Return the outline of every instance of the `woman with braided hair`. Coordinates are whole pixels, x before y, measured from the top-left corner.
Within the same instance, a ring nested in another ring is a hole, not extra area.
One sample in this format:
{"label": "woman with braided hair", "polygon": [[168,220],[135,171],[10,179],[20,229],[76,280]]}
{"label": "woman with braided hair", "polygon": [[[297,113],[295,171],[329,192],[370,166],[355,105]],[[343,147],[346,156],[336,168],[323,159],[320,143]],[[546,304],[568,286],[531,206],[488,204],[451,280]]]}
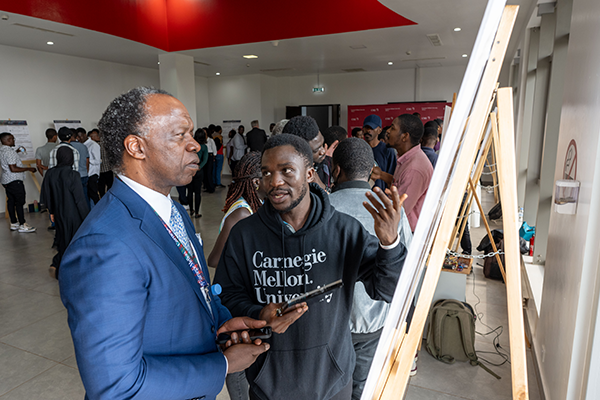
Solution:
{"label": "woman with braided hair", "polygon": [[[254,151],[244,155],[235,166],[233,173],[233,180],[228,191],[224,209],[225,214],[221,223],[219,235],[207,260],[209,266],[216,268],[222,252],[232,227],[241,220],[255,213],[262,204],[263,200],[266,196],[261,184],[261,152]],[[227,388],[231,400],[249,400],[249,386],[244,371],[227,374],[226,381]]]}
{"label": "woman with braided hair", "polygon": [[245,154],[237,164],[233,172],[233,180],[229,187],[224,209],[225,214],[223,218],[219,229],[220,233],[210,254],[207,261],[210,267],[216,268],[225,244],[232,228],[237,222],[251,215],[258,210],[266,196],[261,185],[261,154],[255,151]]}

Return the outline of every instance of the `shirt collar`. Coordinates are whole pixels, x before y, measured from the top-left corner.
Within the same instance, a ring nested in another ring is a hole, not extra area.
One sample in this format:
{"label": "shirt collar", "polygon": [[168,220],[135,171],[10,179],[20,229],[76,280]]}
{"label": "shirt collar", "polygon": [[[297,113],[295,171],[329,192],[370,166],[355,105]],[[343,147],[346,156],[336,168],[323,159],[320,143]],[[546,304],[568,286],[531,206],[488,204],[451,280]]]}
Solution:
{"label": "shirt collar", "polygon": [[401,164],[407,161],[411,158],[417,153],[422,151],[420,145],[416,145],[397,159],[397,164]]}
{"label": "shirt collar", "polygon": [[171,213],[172,200],[171,199],[170,194],[166,196],[143,185],[121,174],[116,175],[128,186],[150,205],[165,223],[169,224]]}
{"label": "shirt collar", "polygon": [[364,189],[371,189],[371,187],[369,183],[364,181],[356,180],[352,180],[354,181],[348,181],[344,182],[334,185],[333,190],[332,188],[332,193],[337,191],[339,190],[355,188]]}

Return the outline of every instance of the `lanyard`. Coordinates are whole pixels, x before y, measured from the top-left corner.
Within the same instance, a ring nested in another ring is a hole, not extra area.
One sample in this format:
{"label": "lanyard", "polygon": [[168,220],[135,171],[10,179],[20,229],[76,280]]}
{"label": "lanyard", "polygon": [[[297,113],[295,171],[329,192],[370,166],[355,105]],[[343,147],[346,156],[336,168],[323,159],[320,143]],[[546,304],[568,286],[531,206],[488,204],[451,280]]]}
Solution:
{"label": "lanyard", "polygon": [[[191,254],[185,247],[173,232],[171,229],[155,211],[156,214],[159,218],[167,230],[188,263],[195,276],[197,281],[200,286],[206,300],[209,304],[210,309],[211,296],[210,298],[209,284],[204,277],[196,258],[195,254]],[[190,247],[192,246],[190,242]]]}

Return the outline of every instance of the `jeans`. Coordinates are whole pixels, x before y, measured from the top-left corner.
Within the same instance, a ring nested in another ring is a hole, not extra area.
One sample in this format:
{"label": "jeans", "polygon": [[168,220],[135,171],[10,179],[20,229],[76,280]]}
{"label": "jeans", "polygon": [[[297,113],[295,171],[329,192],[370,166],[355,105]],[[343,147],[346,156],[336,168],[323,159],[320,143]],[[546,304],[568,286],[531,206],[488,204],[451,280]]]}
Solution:
{"label": "jeans", "polygon": [[81,181],[86,202],[89,206],[88,186],[87,188],[88,184],[89,177],[87,176],[85,177],[80,177]]}
{"label": "jeans", "polygon": [[215,160],[215,162],[213,170],[213,183],[218,186],[221,185],[221,176],[224,159],[224,156],[221,154],[217,154]]}
{"label": "jeans", "polygon": [[227,390],[229,394],[231,400],[249,400],[249,385],[244,371],[227,374],[225,383],[226,381]]}
{"label": "jeans", "polygon": [[26,202],[26,194],[23,181],[17,180],[2,185],[5,189],[6,194],[7,198],[7,207],[9,216],[12,224],[18,223],[22,225],[26,222],[24,216],[23,206]]}

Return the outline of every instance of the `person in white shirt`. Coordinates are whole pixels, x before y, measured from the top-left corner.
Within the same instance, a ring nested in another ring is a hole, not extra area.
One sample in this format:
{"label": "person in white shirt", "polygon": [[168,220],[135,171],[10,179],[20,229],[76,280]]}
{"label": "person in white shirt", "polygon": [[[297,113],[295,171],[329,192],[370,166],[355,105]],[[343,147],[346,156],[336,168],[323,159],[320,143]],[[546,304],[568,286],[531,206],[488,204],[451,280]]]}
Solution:
{"label": "person in white shirt", "polygon": [[[77,128],[77,140],[85,145],[89,153],[89,164],[87,188],[88,197],[92,200],[94,204],[98,203],[100,199],[98,192],[98,180],[100,172],[101,158],[101,153],[100,146],[97,142],[100,140],[98,131],[90,131],[90,135],[88,136],[84,128]],[[95,139],[91,138],[95,136]]]}

